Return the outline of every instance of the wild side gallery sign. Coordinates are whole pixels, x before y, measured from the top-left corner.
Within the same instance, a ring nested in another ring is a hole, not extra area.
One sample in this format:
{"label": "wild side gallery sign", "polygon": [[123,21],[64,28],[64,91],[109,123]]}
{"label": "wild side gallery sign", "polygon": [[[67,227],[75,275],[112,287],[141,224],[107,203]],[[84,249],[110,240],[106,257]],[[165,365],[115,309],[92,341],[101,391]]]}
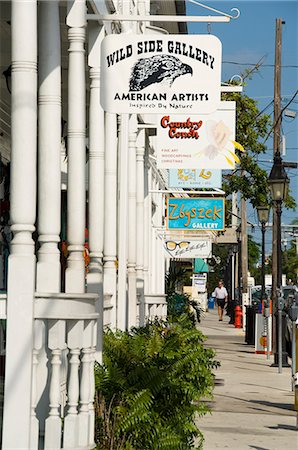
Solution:
{"label": "wild side gallery sign", "polygon": [[178,115],[169,113],[159,116],[157,128],[156,146],[157,158],[157,167],[161,169],[194,169],[198,168],[211,169],[233,169],[239,160],[235,152],[235,128],[236,106],[235,102],[231,101],[220,102],[220,108],[212,114],[191,114]]}
{"label": "wild side gallery sign", "polygon": [[121,35],[110,35],[104,38],[101,45],[101,84],[100,101],[104,110],[113,113],[165,113],[174,112],[211,113],[218,108],[220,101],[221,67],[221,56],[222,50],[221,43],[218,38],[212,35],[169,35],[165,36],[147,35]]}
{"label": "wild side gallery sign", "polygon": [[184,230],[192,231],[196,230],[207,231],[223,231],[225,228],[225,207],[224,198],[209,198],[192,197],[188,198],[167,198],[167,228],[170,230]]}

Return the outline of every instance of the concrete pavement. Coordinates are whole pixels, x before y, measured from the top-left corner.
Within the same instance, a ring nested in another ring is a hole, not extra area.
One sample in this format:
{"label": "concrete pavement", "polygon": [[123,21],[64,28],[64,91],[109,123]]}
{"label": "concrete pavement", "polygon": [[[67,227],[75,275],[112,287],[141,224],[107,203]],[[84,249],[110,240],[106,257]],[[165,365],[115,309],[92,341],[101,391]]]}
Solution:
{"label": "concrete pavement", "polygon": [[244,332],[228,324],[229,318],[225,315],[222,323],[218,321],[217,311],[211,309],[203,319],[199,327],[208,338],[206,345],[216,350],[217,358],[221,363],[221,367],[216,370],[216,383],[214,399],[211,403],[212,414],[198,419],[197,423],[205,438],[203,450],[227,449],[240,450],[298,450],[298,432],[296,426],[296,413],[293,409],[294,396],[291,390],[291,368],[284,368],[281,375],[276,368],[269,367],[273,360],[268,361],[265,355],[255,355],[253,346],[248,346],[244,341]]}

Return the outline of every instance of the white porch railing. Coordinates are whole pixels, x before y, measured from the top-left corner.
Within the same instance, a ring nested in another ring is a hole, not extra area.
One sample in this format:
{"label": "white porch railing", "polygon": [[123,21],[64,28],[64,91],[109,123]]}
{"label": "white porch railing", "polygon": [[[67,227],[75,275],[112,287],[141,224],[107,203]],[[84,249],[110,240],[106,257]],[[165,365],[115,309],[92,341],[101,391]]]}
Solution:
{"label": "white porch railing", "polygon": [[145,321],[152,320],[153,320],[157,317],[159,319],[165,320],[167,317],[167,308],[166,295],[162,294],[145,294],[144,298],[145,306]]}
{"label": "white porch railing", "polygon": [[[7,299],[6,293],[2,293],[1,295],[0,293],[0,320],[6,320],[6,297]],[[2,325],[4,324],[0,324],[0,356],[5,354],[5,334],[3,326]]]}
{"label": "white porch railing", "polygon": [[111,294],[104,294],[103,316],[103,326],[108,328],[112,327],[112,312],[113,308],[112,299],[113,295]]}
{"label": "white porch railing", "polygon": [[[55,450],[66,449],[70,450],[81,449],[89,450],[95,447],[94,440],[94,408],[93,403],[95,391],[94,368],[97,334],[97,323],[96,302],[98,298],[96,294],[43,294],[37,293],[35,297],[34,320],[34,345],[32,367],[31,439],[30,444],[30,450],[42,449],[47,450]],[[48,410],[45,425],[41,423],[38,414],[38,405],[41,398],[48,391],[48,398],[41,400],[48,405]],[[0,319],[6,319],[6,295],[0,294]],[[44,387],[48,383],[48,390]]]}
{"label": "white porch railing", "polygon": [[0,296],[0,319],[6,319],[6,300],[7,296],[6,293],[1,293]]}
{"label": "white porch railing", "polygon": [[49,357],[48,369],[49,385],[49,407],[48,416],[45,421],[44,444],[44,449],[73,449],[78,448],[89,449],[94,447],[94,409],[93,405],[94,393],[94,366],[96,347],[97,321],[96,304],[97,294],[41,294],[37,293],[35,299],[35,308],[34,312],[35,324],[34,354],[32,383],[31,444],[30,450],[38,449],[39,424],[36,414],[36,408],[38,401],[38,382],[37,374],[39,354],[43,347],[43,341],[47,343],[47,350]]}

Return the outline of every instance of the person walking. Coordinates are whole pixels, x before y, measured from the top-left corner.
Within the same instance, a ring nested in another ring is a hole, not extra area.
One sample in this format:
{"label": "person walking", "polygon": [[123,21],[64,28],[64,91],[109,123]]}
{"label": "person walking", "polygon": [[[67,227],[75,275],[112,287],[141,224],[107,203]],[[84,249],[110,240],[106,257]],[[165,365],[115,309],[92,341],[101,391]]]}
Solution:
{"label": "person walking", "polygon": [[228,295],[227,291],[223,284],[223,282],[221,279],[218,284],[218,287],[215,288],[213,295],[215,298],[217,303],[218,309],[219,321],[222,321],[223,313],[226,302],[227,304]]}

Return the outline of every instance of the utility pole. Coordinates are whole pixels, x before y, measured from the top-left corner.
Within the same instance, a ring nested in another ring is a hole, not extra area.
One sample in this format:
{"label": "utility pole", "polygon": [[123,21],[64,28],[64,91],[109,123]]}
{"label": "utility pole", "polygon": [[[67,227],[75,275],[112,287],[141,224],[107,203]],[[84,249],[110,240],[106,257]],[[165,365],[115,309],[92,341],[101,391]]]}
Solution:
{"label": "utility pole", "polygon": [[246,201],[241,195],[241,261],[242,283],[242,300],[243,322],[243,328],[246,329],[246,307],[248,304],[248,249],[247,226],[247,216]]}
{"label": "utility pole", "polygon": [[[280,156],[281,128],[281,95],[280,91],[281,87],[281,60],[282,38],[282,19],[276,19],[275,57],[274,91],[274,124],[273,157]],[[277,225],[278,221],[276,205],[274,205],[272,211],[272,286],[272,299],[275,312],[277,308],[277,299],[278,269],[277,265],[278,235]],[[272,332],[273,340],[273,350],[274,354],[277,354],[277,319],[275,314],[273,314],[273,328]]]}

